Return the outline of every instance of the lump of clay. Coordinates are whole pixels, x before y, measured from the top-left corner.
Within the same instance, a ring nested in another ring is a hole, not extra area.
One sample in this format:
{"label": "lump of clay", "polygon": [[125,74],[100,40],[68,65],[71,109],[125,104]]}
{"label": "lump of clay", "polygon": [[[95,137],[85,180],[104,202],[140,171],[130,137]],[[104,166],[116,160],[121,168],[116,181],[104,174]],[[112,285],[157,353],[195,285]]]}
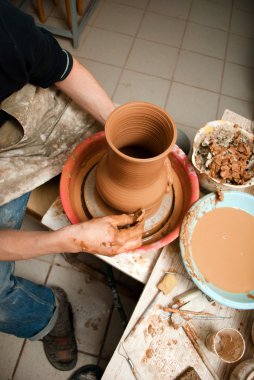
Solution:
{"label": "lump of clay", "polygon": [[175,274],[166,274],[158,285],[158,289],[162,291],[165,295],[169,294],[175,287],[177,283],[177,280]]}

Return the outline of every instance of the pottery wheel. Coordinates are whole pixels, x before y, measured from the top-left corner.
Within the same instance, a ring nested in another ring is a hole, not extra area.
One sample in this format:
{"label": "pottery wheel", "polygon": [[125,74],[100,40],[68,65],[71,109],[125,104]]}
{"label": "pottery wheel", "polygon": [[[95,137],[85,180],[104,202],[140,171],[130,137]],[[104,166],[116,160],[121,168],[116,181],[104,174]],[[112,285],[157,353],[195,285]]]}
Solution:
{"label": "pottery wheel", "polygon": [[[107,151],[107,145],[104,132],[99,132],[79,144],[69,157],[63,169],[60,184],[60,193],[63,206],[66,213],[70,221],[75,224],[81,222],[86,221],[96,216],[116,214],[118,212],[106,206],[97,193],[94,184],[94,174],[96,169],[96,165]],[[186,155],[176,145],[174,149],[169,155],[172,168],[172,182],[171,191],[163,197],[162,203],[156,214],[146,221],[145,231],[142,241],[142,246],[134,251],[141,252],[152,249],[158,249],[176,239],[179,235],[180,226],[183,218],[188,209],[198,198],[199,194],[199,190],[197,177]]]}
{"label": "pottery wheel", "polygon": [[[89,212],[88,217],[101,217],[109,215],[119,214],[122,212],[112,208],[105,203],[97,192],[95,184],[95,174],[97,165],[95,165],[86,176],[82,185],[82,193],[83,207],[85,212]],[[169,192],[164,194],[161,204],[156,213],[151,216],[145,220],[144,232],[143,237],[145,239],[159,231],[165,224],[169,218],[172,212],[173,198],[173,188],[171,187]]]}

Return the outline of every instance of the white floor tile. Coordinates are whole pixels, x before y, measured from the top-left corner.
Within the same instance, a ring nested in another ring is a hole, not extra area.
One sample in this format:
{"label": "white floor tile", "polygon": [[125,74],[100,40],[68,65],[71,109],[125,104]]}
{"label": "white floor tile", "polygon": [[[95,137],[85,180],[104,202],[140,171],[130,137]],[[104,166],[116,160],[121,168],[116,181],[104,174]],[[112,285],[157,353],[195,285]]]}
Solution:
{"label": "white floor tile", "polygon": [[214,91],[219,92],[222,78],[223,61],[216,58],[209,57],[195,53],[187,51],[181,51],[179,59],[177,65],[176,71],[174,77],[175,80],[183,83],[189,85]]}
{"label": "white floor tile", "polygon": [[105,3],[104,7],[102,8],[95,21],[93,26],[109,30],[116,32],[123,33],[131,35],[135,35],[143,15],[143,11],[138,9],[114,3]]}
{"label": "white floor tile", "polygon": [[118,80],[120,76],[121,70],[119,67],[117,67],[103,63],[98,62],[94,61],[84,58],[79,58],[79,61],[93,74],[96,79],[104,89],[105,89],[109,96],[113,96],[112,95],[116,87]]}
{"label": "white floor tile", "polygon": [[54,265],[61,266],[69,268],[74,269],[72,265],[66,260],[62,254],[56,254],[55,256]]}
{"label": "white floor tile", "polygon": [[178,83],[173,83],[168,101],[166,107],[167,110],[178,123],[198,128],[202,127],[206,122],[210,121],[215,119],[216,117],[218,102],[219,95],[218,94],[188,86],[183,85]]}
{"label": "white floor tile", "polygon": [[126,68],[142,72],[148,74],[161,77],[167,79],[171,79],[175,65],[178,53],[178,49],[164,45],[153,42],[140,39],[136,39],[135,43],[132,49],[127,62]]}
{"label": "white floor tile", "polygon": [[249,101],[254,103],[254,95],[253,91],[254,85],[254,69],[241,66],[236,64],[230,63],[226,63],[225,68],[223,79],[222,90],[222,94]]}
{"label": "white floor tile", "polygon": [[142,22],[138,35],[139,38],[143,38],[149,40],[174,46],[178,47],[181,43],[184,31],[185,25],[185,21],[150,12],[147,12]]}
{"label": "white floor tile", "polygon": [[190,20],[198,23],[204,25],[224,30],[228,30],[229,25],[230,13],[230,7],[226,7],[214,2],[206,0],[194,0],[194,1],[190,15]]}
{"label": "white floor tile", "polygon": [[145,101],[153,103],[163,107],[166,100],[167,95],[170,81],[166,80],[127,70],[124,70],[123,74],[117,87],[117,89],[113,98],[113,101],[119,104],[122,104],[131,101]]}
{"label": "white floor tile", "polygon": [[242,11],[250,12],[254,13],[254,4],[253,0],[235,0],[234,3],[234,7],[237,9],[244,10]]}
{"label": "white floor tile", "polygon": [[227,33],[223,31],[216,29],[193,23],[189,23],[186,31],[183,43],[183,48],[196,52],[218,58],[224,59],[227,37]]}
{"label": "white floor tile", "polygon": [[11,380],[12,376],[21,348],[24,341],[24,339],[18,338],[12,335],[1,333],[0,334],[0,378],[3,380]]}
{"label": "white floor tile", "polygon": [[15,266],[15,275],[21,277],[39,284],[43,284],[49,271],[50,265],[49,263],[41,261],[35,259],[31,259],[29,260],[24,260],[16,261]]}
{"label": "white floor tile", "polygon": [[68,371],[60,371],[54,368],[48,361],[45,355],[43,348],[42,342],[37,341],[33,342],[27,341],[19,363],[13,380],[52,380],[50,379],[59,380],[67,380],[74,371],[84,365],[97,363],[97,358],[81,353],[78,354],[78,361],[75,369]]}
{"label": "white floor tile", "polygon": [[54,266],[51,272],[47,283],[50,285],[54,285],[61,286],[67,293],[73,309],[75,321],[76,336],[79,350],[91,354],[98,355],[100,350],[112,302],[112,297],[111,292],[106,284],[92,279],[89,275],[68,268],[58,267]]}
{"label": "white floor tile", "polygon": [[233,12],[231,26],[231,32],[244,36],[249,37],[254,37],[254,29],[253,14],[242,11],[238,9],[234,9]]}
{"label": "white floor tile", "polygon": [[229,39],[229,41],[227,53],[227,61],[245,66],[254,67],[254,44],[253,39],[244,37],[238,35],[232,34],[230,34]]}
{"label": "white floor tile", "polygon": [[182,1],[176,0],[151,0],[149,5],[148,10],[156,12],[174,17],[186,19],[188,15],[191,4],[191,0],[180,0]]}
{"label": "white floor tile", "polygon": [[213,3],[215,3],[219,5],[231,8],[232,6],[232,4],[234,0],[207,0]]}
{"label": "white floor tile", "polygon": [[252,120],[253,116],[254,108],[254,104],[241,100],[226,96],[222,95],[220,99],[219,108],[217,116],[219,120],[223,114],[225,109],[230,109],[230,110],[239,114],[242,116]]}
{"label": "white floor tile", "polygon": [[130,6],[136,8],[141,9],[145,9],[147,5],[149,0],[110,0],[115,3],[116,3]]}
{"label": "white floor tile", "polygon": [[82,53],[84,48],[85,41],[88,35],[91,30],[91,27],[87,26],[86,26],[82,32],[79,37],[78,46],[78,47],[74,49],[73,44],[71,39],[63,38],[65,37],[59,37],[58,35],[57,39],[61,47],[65,49],[69,52],[75,57],[82,57]]}
{"label": "white floor tile", "polygon": [[106,31],[101,29],[93,28],[89,34],[87,38],[84,46],[82,52],[82,57],[95,60],[101,62],[112,64],[118,66],[122,66],[125,62],[131,46],[132,41],[132,37],[126,35],[120,34],[114,33],[116,32]]}

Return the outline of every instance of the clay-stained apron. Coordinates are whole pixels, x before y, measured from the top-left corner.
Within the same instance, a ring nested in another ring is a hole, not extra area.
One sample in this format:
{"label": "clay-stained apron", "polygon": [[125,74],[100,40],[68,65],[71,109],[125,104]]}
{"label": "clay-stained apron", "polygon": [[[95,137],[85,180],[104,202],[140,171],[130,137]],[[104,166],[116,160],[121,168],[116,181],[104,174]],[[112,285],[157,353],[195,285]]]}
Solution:
{"label": "clay-stained apron", "polygon": [[[21,125],[24,133],[18,142],[11,143],[12,140],[10,135],[10,143],[1,148],[0,143],[0,205],[4,204],[26,193],[41,185],[60,173],[63,165],[70,153],[78,143],[92,134],[102,129],[102,126],[57,89],[53,87],[49,89],[43,89],[29,84],[3,101],[0,108],[14,117]],[[0,130],[0,140],[1,138],[1,128]]]}

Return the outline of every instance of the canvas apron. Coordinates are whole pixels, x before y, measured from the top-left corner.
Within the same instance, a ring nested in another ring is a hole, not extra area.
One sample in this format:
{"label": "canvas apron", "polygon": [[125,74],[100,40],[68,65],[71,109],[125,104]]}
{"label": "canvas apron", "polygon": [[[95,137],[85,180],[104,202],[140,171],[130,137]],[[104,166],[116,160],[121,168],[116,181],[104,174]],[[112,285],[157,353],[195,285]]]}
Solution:
{"label": "canvas apron", "polygon": [[67,158],[76,145],[85,138],[102,129],[102,126],[92,118],[89,114],[85,112],[66,96],[54,87],[48,89],[44,89],[30,85],[26,85],[19,91],[13,94],[1,103],[1,109],[11,115],[13,119],[5,123],[0,129],[0,205],[4,204],[28,192],[41,185],[60,173]]}

